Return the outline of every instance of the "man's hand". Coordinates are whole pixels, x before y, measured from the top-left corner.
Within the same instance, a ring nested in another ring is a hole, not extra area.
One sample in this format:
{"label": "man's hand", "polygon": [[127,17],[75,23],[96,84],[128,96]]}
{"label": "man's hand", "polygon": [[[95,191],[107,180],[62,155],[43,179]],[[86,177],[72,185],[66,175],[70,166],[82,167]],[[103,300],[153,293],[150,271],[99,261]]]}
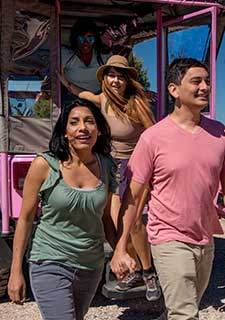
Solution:
{"label": "man's hand", "polygon": [[127,252],[118,252],[120,251],[116,249],[114,253],[113,257],[110,263],[111,268],[112,270],[115,274],[118,280],[122,280],[128,273],[134,273],[136,264],[135,260],[132,258],[130,256]]}

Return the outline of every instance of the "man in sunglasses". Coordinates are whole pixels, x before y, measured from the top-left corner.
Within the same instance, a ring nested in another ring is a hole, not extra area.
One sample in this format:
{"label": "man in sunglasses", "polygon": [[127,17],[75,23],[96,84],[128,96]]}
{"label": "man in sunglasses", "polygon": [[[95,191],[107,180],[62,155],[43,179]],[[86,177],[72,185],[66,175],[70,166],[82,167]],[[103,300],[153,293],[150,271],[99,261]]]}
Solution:
{"label": "man in sunglasses", "polygon": [[[86,42],[90,44],[93,44],[95,42],[95,38],[94,35],[86,34],[85,36],[78,36],[78,39],[81,44],[84,44],[82,43]],[[92,32],[90,33],[92,34]]]}
{"label": "man in sunglasses", "polygon": [[[72,83],[76,85],[83,90],[87,90],[97,94],[100,90],[99,83],[96,79],[96,71],[100,65],[104,64],[105,62],[111,54],[109,49],[105,47],[102,42],[100,37],[99,32],[95,24],[89,20],[85,18],[79,18],[73,26],[71,30],[70,37],[70,48],[63,46],[62,51],[62,72],[70,83]],[[71,96],[69,85],[67,88],[67,92],[63,92],[63,103],[68,102],[75,97]]]}
{"label": "man in sunglasses", "polygon": [[91,30],[84,35],[83,36],[79,35],[77,38],[78,52],[78,57],[83,60],[84,64],[87,66],[89,66],[91,62],[93,54],[93,48],[95,41],[95,36],[93,32]]}

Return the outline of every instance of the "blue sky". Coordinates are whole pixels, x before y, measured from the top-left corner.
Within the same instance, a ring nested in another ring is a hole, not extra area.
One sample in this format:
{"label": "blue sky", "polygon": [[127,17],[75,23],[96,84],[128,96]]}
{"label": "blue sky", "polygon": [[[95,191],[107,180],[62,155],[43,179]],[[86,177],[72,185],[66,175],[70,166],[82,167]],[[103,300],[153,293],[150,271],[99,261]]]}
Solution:
{"label": "blue sky", "polygon": [[[195,28],[170,34],[168,43],[169,47],[169,62],[176,56],[180,54],[187,57],[193,57],[199,59],[204,59],[206,51],[203,48],[207,47],[209,39],[209,31],[208,26],[202,26],[197,29]],[[138,57],[143,60],[143,67],[147,69],[147,73],[150,81],[150,89],[157,92],[157,67],[156,44],[156,39],[151,39],[139,44],[134,47],[134,51]],[[225,37],[224,35],[218,56],[217,61],[216,99],[216,118],[221,121],[225,124],[225,88],[224,90],[225,82]]]}
{"label": "blue sky", "polygon": [[23,81],[25,80],[9,80],[8,87],[9,90],[18,91],[40,91],[41,83],[41,81],[35,80]]}
{"label": "blue sky", "polygon": [[147,72],[150,83],[150,89],[153,91],[157,91],[157,72],[156,45],[156,39],[154,38],[155,39],[148,40],[135,46],[134,51],[137,56],[143,60],[143,67],[147,69]]}
{"label": "blue sky", "polygon": [[224,36],[221,45],[220,51],[218,55],[217,62],[217,73],[216,84],[217,88],[216,101],[216,107],[217,105],[216,112],[216,118],[221,121],[225,124],[225,34]]}

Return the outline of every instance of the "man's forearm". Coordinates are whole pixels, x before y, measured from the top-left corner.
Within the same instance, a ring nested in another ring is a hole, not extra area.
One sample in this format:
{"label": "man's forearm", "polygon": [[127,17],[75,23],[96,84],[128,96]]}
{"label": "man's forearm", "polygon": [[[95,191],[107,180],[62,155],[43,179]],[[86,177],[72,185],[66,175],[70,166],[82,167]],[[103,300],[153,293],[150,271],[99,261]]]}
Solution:
{"label": "man's forearm", "polygon": [[126,247],[129,236],[132,228],[137,218],[138,208],[141,199],[144,191],[145,186],[140,185],[136,183],[131,183],[127,188],[125,193],[124,196],[119,214],[118,221],[118,242],[117,247],[121,250],[126,250]]}
{"label": "man's forearm", "polygon": [[[118,240],[116,248],[122,250],[122,251],[126,251],[126,248],[129,236],[133,226],[136,220],[136,215],[137,207],[135,206],[129,206],[124,212],[124,214],[119,214],[118,221],[118,233],[117,238]],[[121,212],[123,212],[123,207],[121,207]]]}
{"label": "man's forearm", "polygon": [[112,271],[116,274],[118,279],[122,279],[128,272],[132,273],[135,269],[136,262],[131,258],[127,252],[127,244],[130,233],[133,226],[136,220],[137,213],[137,209],[141,199],[145,186],[132,181],[127,188],[125,193],[123,199],[118,219],[118,241],[113,257],[111,261],[111,265]]}

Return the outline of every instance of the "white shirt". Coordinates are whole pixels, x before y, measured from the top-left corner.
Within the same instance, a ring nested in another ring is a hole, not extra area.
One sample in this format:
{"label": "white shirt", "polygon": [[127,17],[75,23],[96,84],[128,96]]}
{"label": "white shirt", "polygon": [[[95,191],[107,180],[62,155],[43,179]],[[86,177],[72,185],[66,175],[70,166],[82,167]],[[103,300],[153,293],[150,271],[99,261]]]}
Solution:
{"label": "white shirt", "polygon": [[[62,47],[62,64],[64,68],[64,72],[68,80],[69,81],[84,89],[92,92],[97,94],[101,90],[100,85],[96,77],[96,72],[99,67],[99,65],[95,51],[93,53],[91,63],[87,66],[81,61],[77,55],[75,55],[73,51],[65,47]],[[102,54],[101,56],[104,64],[111,54]]]}

